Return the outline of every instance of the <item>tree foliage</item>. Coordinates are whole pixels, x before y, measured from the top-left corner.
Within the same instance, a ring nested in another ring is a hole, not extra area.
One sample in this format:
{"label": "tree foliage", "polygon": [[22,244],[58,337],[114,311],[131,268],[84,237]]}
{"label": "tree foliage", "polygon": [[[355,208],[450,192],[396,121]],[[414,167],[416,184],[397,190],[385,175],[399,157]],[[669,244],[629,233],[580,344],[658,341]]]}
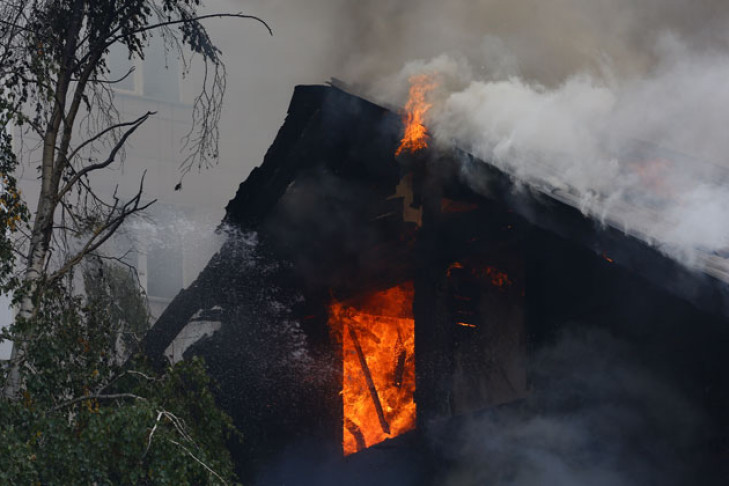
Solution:
{"label": "tree foliage", "polygon": [[[195,167],[205,167],[217,158],[218,124],[225,85],[225,68],[203,22],[214,17],[253,18],[268,27],[261,19],[239,14],[200,14],[200,0],[6,0],[0,4],[0,292],[12,293],[19,312],[15,321],[0,337],[15,342],[12,360],[1,368],[0,429],[0,484],[220,484],[234,481],[232,465],[224,441],[234,431],[229,418],[216,408],[203,364],[195,359],[160,372],[149,371],[139,357],[123,363],[119,360],[120,334],[127,335],[120,349],[133,349],[134,337],[146,325],[146,310],[125,269],[101,262],[103,246],[129,217],[145,209],[142,178],[136,195],[126,199],[97,191],[90,176],[121,163],[126,143],[154,112],[140,113],[135,119],[122,119],[114,104],[114,83],[106,60],[112,47],[121,45],[131,58],[143,58],[150,36],[161,36],[170,55],[178,55],[187,71],[191,54],[203,60],[205,75],[202,90],[192,106],[193,122],[181,163],[182,174]],[[36,166],[40,191],[31,213],[19,194],[14,176],[18,162],[12,143],[11,122],[20,128],[22,135],[37,141],[37,160],[22,160]]]}
{"label": "tree foliage", "polygon": [[[132,303],[140,297],[108,293],[119,283],[101,285],[87,295],[74,295],[63,281],[51,289],[46,289],[31,322],[19,318],[5,336],[16,340],[32,334],[25,347],[21,399],[0,400],[0,484],[54,484],[165,485],[232,484],[235,477],[225,441],[234,431],[230,418],[216,407],[209,380],[202,361],[182,362],[160,373],[149,370],[140,357],[120,365],[115,344],[120,326],[120,312],[112,310],[122,302]],[[97,276],[93,283],[105,282],[106,278]]]}
{"label": "tree foliage", "polygon": [[110,327],[111,335],[108,344],[109,348],[115,350],[120,360],[124,360],[137,350],[137,346],[143,337],[148,328],[151,317],[149,313],[146,300],[140,290],[134,269],[123,265],[108,262],[98,258],[85,263],[83,270],[83,280],[88,306],[94,308],[101,308],[106,310],[105,323]]}
{"label": "tree foliage", "polygon": [[126,143],[154,113],[147,112],[125,121],[115,108],[113,87],[119,80],[109,79],[108,55],[112,46],[122,46],[131,58],[143,58],[150,35],[160,36],[171,55],[180,56],[187,71],[189,52],[200,57],[205,65],[203,86],[193,105],[193,126],[186,139],[187,151],[181,165],[183,174],[193,167],[204,167],[218,157],[218,125],[225,86],[225,70],[219,54],[202,21],[216,17],[256,18],[239,14],[199,14],[200,0],[9,0],[0,5],[0,97],[6,114],[38,141],[40,157],[36,162],[41,190],[34,212],[23,259],[24,296],[20,306],[21,316],[28,318],[34,311],[34,294],[63,277],[87,255],[98,250],[130,216],[143,210],[151,203],[143,203],[143,178],[135,196],[123,200],[115,193],[102,195],[93,186],[90,176],[120,163]]}

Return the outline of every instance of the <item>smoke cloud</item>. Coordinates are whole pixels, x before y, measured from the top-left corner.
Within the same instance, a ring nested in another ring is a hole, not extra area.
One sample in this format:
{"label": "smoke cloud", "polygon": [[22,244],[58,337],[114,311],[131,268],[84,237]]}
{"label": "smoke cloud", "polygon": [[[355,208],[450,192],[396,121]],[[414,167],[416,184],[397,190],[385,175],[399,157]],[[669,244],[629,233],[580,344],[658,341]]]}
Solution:
{"label": "smoke cloud", "polygon": [[436,99],[429,122],[438,142],[457,145],[514,176],[518,180],[580,208],[585,213],[643,239],[685,263],[702,268],[708,264],[706,255],[723,252],[729,241],[729,224],[719,216],[729,209],[729,192],[724,186],[729,176],[729,142],[723,132],[729,121],[729,94],[725,82],[729,73],[729,56],[718,51],[696,52],[675,35],[665,34],[658,39],[654,49],[658,62],[645,74],[620,78],[607,66],[603,74],[577,72],[552,88],[517,75],[495,75],[488,79],[479,78],[466,60],[443,55],[428,62],[409,63],[397,79],[413,72],[435,72],[446,80]]}
{"label": "smoke cloud", "polygon": [[[369,0],[225,0],[210,6],[217,10],[240,10],[263,17],[275,29],[273,40],[262,35],[255,26],[227,25],[215,29],[229,68],[229,104],[223,122],[223,158],[244,154],[246,169],[258,164],[280,125],[294,84],[320,83],[335,75],[374,100],[403,107],[411,74],[437,72],[440,80],[428,122],[437,143],[458,146],[511,174],[521,184],[577,206],[584,213],[643,239],[685,264],[708,270],[729,243],[729,191],[725,186],[729,171],[729,83],[729,3],[722,0],[519,0]],[[638,361],[643,352],[600,331],[569,332],[539,355],[534,366],[534,392],[521,407],[493,411],[468,421],[459,432],[451,430],[445,453],[456,466],[434,484],[453,486],[484,484],[523,486],[547,484],[576,485],[710,484],[714,478],[701,478],[701,444],[705,444],[711,423],[675,386]],[[325,472],[303,476],[313,484],[338,484],[328,466]],[[480,184],[464,168],[463,178],[477,190]],[[391,484],[409,484],[399,478]],[[370,479],[371,467],[362,476]]]}
{"label": "smoke cloud", "polygon": [[[371,94],[401,106],[412,74],[435,73],[441,80],[441,88],[431,96],[434,103],[428,123],[439,143],[458,146],[512,175],[516,180],[580,208],[585,214],[639,237],[687,265],[711,272],[729,244],[729,222],[720,216],[729,210],[729,191],[724,186],[729,176],[729,142],[723,131],[729,122],[729,106],[727,36],[715,21],[726,16],[727,9],[714,2],[691,3],[651,2],[637,6],[602,2],[578,3],[563,0],[542,13],[536,5],[531,11],[539,15],[519,17],[521,10],[490,2],[489,9],[495,18],[525,20],[504,23],[515,25],[514,30],[496,26],[472,46],[425,60],[409,61],[399,73],[373,81]],[[464,179],[477,189],[479,183],[464,173]],[[561,21],[563,29],[554,28]]]}
{"label": "smoke cloud", "polygon": [[[687,41],[692,48],[700,50],[726,47],[729,37],[726,29],[729,6],[720,0],[646,0],[638,3],[628,0],[554,0],[547,4],[538,0],[454,0],[447,2],[432,0],[373,0],[366,2],[351,0],[266,0],[225,0],[208,8],[240,9],[261,16],[271,24],[275,32],[274,41],[262,40],[250,26],[235,25],[238,40],[242,34],[255,45],[237,45],[260,62],[245,78],[268,74],[297,75],[305,82],[304,78],[338,76],[350,82],[370,83],[401,68],[406,61],[431,58],[443,53],[461,53],[475,60],[475,65],[486,74],[492,67],[485,63],[481,42],[486,37],[501,39],[519,62],[520,75],[547,85],[559,84],[567,77],[586,68],[598,69],[603,62],[610,62],[620,76],[644,72],[659,61],[652,49],[657,36],[668,31]],[[237,56],[229,48],[227,54]]]}
{"label": "smoke cloud", "polygon": [[622,486],[653,484],[671,485],[690,484],[713,484],[720,480],[702,461],[697,461],[701,444],[710,434],[706,417],[669,382],[649,370],[634,357],[641,356],[641,351],[600,330],[582,327],[565,333],[553,344],[539,352],[533,364],[533,391],[525,403],[466,420],[453,443],[451,430],[445,435],[452,438],[441,446],[455,466],[434,483],[449,486],[472,486],[484,484],[499,486],[577,485]]}
{"label": "smoke cloud", "polygon": [[729,240],[729,224],[718,218],[729,210],[729,193],[720,184],[727,178],[729,139],[723,133],[729,121],[729,28],[729,4],[716,0],[591,0],[522,1],[492,0],[416,1],[294,0],[228,0],[222,5],[262,16],[274,26],[274,39],[262,39],[256,29],[236,27],[236,46],[227,42],[234,36],[221,35],[223,52],[232,58],[230,94],[250,107],[230,111],[237,136],[224,139],[223,152],[246,153],[252,166],[258,162],[280,123],[292,86],[338,77],[373,99],[397,106],[405,105],[409,74],[437,70],[442,82],[429,122],[438,142],[453,143],[512,174],[517,179],[579,207],[583,212],[644,239],[687,265],[703,268],[714,266],[714,253],[722,254]]}
{"label": "smoke cloud", "polygon": [[514,2],[495,0],[439,2],[433,0],[397,2],[381,0],[354,7],[352,12],[355,36],[352,46],[357,67],[351,71],[361,77],[376,78],[395,63],[447,53],[458,52],[471,57],[486,75],[491,68],[483,60],[480,42],[486,36],[501,38],[519,62],[520,73],[524,78],[549,85],[559,84],[567,77],[586,68],[599,69],[602,63],[609,61],[620,75],[644,72],[658,61],[651,49],[657,36],[664,32],[673,32],[699,50],[726,43],[727,35],[724,28],[729,8],[720,1],[650,0],[642,2],[597,0],[558,0],[546,4],[537,0]]}

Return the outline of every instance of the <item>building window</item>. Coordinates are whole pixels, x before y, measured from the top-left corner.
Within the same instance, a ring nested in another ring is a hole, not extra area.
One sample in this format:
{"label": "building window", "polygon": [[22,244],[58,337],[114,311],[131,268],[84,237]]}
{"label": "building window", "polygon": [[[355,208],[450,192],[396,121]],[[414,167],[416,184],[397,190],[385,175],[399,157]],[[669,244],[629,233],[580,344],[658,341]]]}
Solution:
{"label": "building window", "polygon": [[106,62],[109,69],[109,79],[116,82],[113,87],[117,92],[146,97],[165,102],[180,102],[180,79],[179,62],[174,53],[166,53],[163,40],[158,37],[152,37],[144,50],[145,60],[135,59],[129,59],[128,50],[123,44],[112,45]]}
{"label": "building window", "polygon": [[107,58],[107,66],[109,69],[108,79],[114,83],[113,88],[117,91],[123,93],[141,95],[142,91],[141,64],[135,59],[130,59],[127,48],[121,44],[114,44],[110,48]]}
{"label": "building window", "polygon": [[138,266],[148,297],[167,300],[174,297],[184,286],[184,257],[183,253],[184,213],[178,206],[157,203],[148,210],[147,224],[143,225],[140,232],[135,236],[144,250],[139,256]]}
{"label": "building window", "polygon": [[144,85],[143,90],[143,96],[167,102],[178,102],[180,98],[180,78],[178,61],[173,52],[169,54],[165,53],[164,42],[158,37],[152,38],[149,45],[145,51],[145,57],[142,68],[143,80]]}
{"label": "building window", "polygon": [[147,293],[150,297],[167,298],[172,298],[183,288],[183,255],[180,240],[172,235],[166,235],[162,240],[149,245],[146,257]]}
{"label": "building window", "polygon": [[[12,300],[11,296],[6,294],[0,294],[0,329],[3,329],[12,324],[14,319],[14,311],[11,304]],[[0,360],[9,360],[11,357],[13,342],[8,340],[0,340]]]}

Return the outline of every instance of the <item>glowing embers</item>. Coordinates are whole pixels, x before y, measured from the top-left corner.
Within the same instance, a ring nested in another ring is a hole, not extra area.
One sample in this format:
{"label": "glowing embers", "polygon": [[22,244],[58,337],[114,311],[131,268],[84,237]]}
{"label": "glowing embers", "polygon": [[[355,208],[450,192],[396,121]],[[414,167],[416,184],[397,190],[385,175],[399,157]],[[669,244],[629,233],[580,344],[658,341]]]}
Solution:
{"label": "glowing embers", "polygon": [[385,440],[399,435],[415,427],[416,407],[414,400],[415,383],[414,322],[412,313],[413,285],[409,282],[347,303],[335,302],[331,305],[329,323],[331,328],[340,338],[342,346],[343,372],[342,388],[343,414],[343,453],[348,455]]}
{"label": "glowing embers", "polygon": [[[472,277],[489,280],[492,286],[502,289],[510,287],[513,283],[507,274],[491,266],[484,266],[481,268],[471,268],[468,272]],[[451,277],[454,271],[466,271],[464,265],[460,262],[454,262],[448,267],[447,272],[448,277]]]}
{"label": "glowing embers", "polygon": [[433,74],[421,74],[413,76],[409,79],[410,83],[409,97],[405,107],[405,113],[403,117],[403,121],[405,125],[405,131],[400,144],[395,153],[396,156],[405,151],[413,153],[427,147],[429,138],[425,124],[425,116],[432,106],[427,100],[428,93],[437,87],[437,83]]}

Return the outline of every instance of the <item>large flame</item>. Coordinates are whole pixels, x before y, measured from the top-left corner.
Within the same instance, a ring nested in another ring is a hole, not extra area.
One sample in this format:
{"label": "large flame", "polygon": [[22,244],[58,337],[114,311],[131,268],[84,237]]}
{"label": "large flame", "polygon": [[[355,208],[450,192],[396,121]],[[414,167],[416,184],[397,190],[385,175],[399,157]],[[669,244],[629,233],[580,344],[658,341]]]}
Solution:
{"label": "large flame", "polygon": [[414,292],[412,283],[406,283],[381,292],[375,293],[353,303],[334,302],[331,306],[329,325],[341,336],[343,364],[342,397],[343,405],[343,451],[346,456],[389,438],[397,436],[415,427],[416,405],[414,401],[415,381],[414,324],[412,305]]}
{"label": "large flame", "polygon": [[427,100],[427,94],[436,87],[437,83],[433,74],[421,74],[412,76],[409,78],[410,83],[409,98],[406,104],[403,119],[405,127],[405,131],[400,144],[395,153],[396,156],[405,151],[412,153],[428,147],[428,136],[427,129],[425,125],[425,116],[432,106]]}

